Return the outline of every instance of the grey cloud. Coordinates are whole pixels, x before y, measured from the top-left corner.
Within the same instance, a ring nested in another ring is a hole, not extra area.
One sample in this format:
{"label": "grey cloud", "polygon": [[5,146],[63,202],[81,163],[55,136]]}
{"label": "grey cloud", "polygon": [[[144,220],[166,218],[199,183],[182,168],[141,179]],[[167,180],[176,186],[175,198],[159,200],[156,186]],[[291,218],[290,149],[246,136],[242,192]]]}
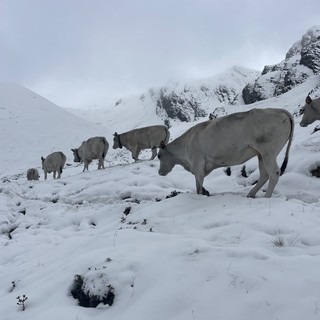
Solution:
{"label": "grey cloud", "polygon": [[14,81],[26,86],[49,98],[63,106],[82,107],[95,104],[108,105],[120,96],[145,90],[152,86],[162,85],[172,78],[185,80],[212,75],[236,64],[251,68],[262,68],[264,64],[276,63],[275,59],[284,58],[286,52],[295,40],[299,40],[308,29],[320,21],[320,4],[318,0],[308,0],[302,6],[301,1],[294,0],[289,2],[274,1],[232,0],[223,1],[207,0],[164,0],[160,1],[140,0],[57,0],[53,1],[33,0],[2,0],[0,15],[0,36],[2,40],[0,44],[0,81]]}

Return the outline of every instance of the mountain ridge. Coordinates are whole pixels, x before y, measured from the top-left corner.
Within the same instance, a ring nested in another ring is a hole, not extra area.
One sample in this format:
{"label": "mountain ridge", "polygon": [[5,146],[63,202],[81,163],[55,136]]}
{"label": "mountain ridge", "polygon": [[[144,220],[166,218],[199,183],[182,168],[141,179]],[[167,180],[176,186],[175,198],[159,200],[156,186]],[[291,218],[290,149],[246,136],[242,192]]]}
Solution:
{"label": "mountain ridge", "polygon": [[277,64],[265,66],[260,76],[251,83],[247,84],[243,89],[242,93],[245,103],[248,104],[267,99],[274,96],[278,96],[289,91],[296,86],[301,84],[313,75],[320,75],[320,26],[313,26],[302,36],[301,40],[296,41],[287,52],[284,60]]}
{"label": "mountain ridge", "polygon": [[[121,108],[125,103],[128,108],[149,108],[159,116],[163,122],[170,126],[170,123],[177,121],[182,122],[192,122],[206,117],[210,114],[223,115],[227,106],[250,104],[270,98],[280,96],[311,78],[315,75],[320,75],[320,26],[313,26],[297,41],[290,47],[283,61],[273,65],[266,65],[261,72],[238,66],[233,66],[221,74],[208,78],[195,81],[183,82],[172,82],[164,86],[157,88],[151,88],[140,95],[126,98],[119,99],[115,104],[115,108]],[[310,87],[306,95],[310,92],[315,91],[314,87]]]}

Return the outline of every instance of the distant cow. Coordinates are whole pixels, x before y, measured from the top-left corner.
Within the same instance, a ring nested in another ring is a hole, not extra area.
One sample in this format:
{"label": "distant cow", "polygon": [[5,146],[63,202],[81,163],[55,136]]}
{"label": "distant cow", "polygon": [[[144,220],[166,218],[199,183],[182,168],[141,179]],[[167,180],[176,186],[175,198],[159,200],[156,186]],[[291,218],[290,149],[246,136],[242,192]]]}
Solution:
{"label": "distant cow", "polygon": [[300,110],[300,114],[303,114],[303,117],[300,123],[300,127],[305,127],[311,124],[315,121],[320,119],[320,98],[319,98],[312,100],[310,96],[307,96],[304,107],[303,106]]}
{"label": "distant cow", "polygon": [[[207,121],[196,125],[189,129],[182,135],[167,145],[162,144],[158,156],[160,163],[159,175],[167,175],[177,163],[195,176],[197,193],[202,194],[209,195],[209,193],[203,186],[204,178],[216,168],[236,165],[241,164],[257,155],[259,163],[260,177],[257,183],[249,193],[247,197],[253,197],[269,179],[269,182],[265,197],[269,198],[272,194],[280,176],[284,171],[287,165],[289,152],[292,140],[294,128],[294,121],[292,115],[285,110],[281,109],[253,109],[247,112],[234,113],[223,117]],[[280,171],[276,161],[278,155],[287,142],[288,142],[284,160]]]}
{"label": "distant cow", "polygon": [[84,162],[84,167],[83,171],[88,170],[88,167],[92,160],[98,159],[98,169],[104,168],[104,160],[108,151],[109,145],[105,137],[92,137],[87,140],[82,142],[81,146],[79,148],[71,149],[73,153],[74,157],[74,162]]}
{"label": "distant cow", "polygon": [[65,164],[66,162],[66,157],[64,153],[59,151],[60,152],[55,152],[50,154],[45,158],[41,157],[42,164],[42,168],[44,171],[44,178],[47,179],[47,173],[49,173],[53,172],[53,178],[56,179],[56,173],[58,173],[58,179],[60,178]]}
{"label": "distant cow", "polygon": [[132,154],[132,158],[136,161],[138,161],[138,157],[141,150],[146,149],[152,149],[152,155],[150,160],[153,160],[157,154],[157,150],[160,146],[160,142],[163,141],[166,143],[168,142],[170,137],[170,133],[167,127],[163,125],[156,125],[136,129],[120,134],[114,133],[113,145],[113,149],[122,148],[123,146],[129,150]]}
{"label": "distant cow", "polygon": [[34,168],[31,168],[27,170],[27,180],[39,180],[39,174],[38,170]]}

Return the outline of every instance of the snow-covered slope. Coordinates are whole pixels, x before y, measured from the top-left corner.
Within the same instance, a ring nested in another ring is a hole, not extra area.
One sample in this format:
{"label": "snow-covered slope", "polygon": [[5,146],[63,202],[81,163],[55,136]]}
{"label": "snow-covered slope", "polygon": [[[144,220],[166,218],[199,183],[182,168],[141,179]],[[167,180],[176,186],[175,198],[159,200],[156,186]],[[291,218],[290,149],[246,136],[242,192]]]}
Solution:
{"label": "snow-covered slope", "polygon": [[65,153],[68,158],[72,156],[70,148],[78,147],[82,141],[91,136],[103,134],[106,135],[108,131],[101,126],[92,124],[92,123],[74,115],[55,105],[46,99],[27,89],[17,84],[9,83],[0,83],[0,148],[1,152],[0,167],[0,176],[10,173],[19,173],[23,172],[29,167],[39,167],[41,163],[40,157],[55,151],[61,151]]}
{"label": "snow-covered slope", "polygon": [[[94,116],[91,123],[66,112],[43,98],[17,85],[0,85],[1,148],[0,159],[0,320],[106,319],[131,320],[151,319],[194,320],[302,319],[317,320],[320,314],[319,274],[320,254],[320,181],[309,173],[320,165],[320,132],[312,133],[314,125],[303,129],[298,124],[301,117],[295,116],[295,132],[287,169],[281,178],[271,199],[264,199],[262,190],[254,200],[245,197],[258,173],[256,158],[245,164],[248,177],[242,177],[243,166],[233,166],[230,177],[220,168],[205,178],[205,187],[212,193],[210,197],[195,194],[195,178],[181,167],[176,167],[166,178],[158,175],[158,160],[133,163],[127,150],[112,150],[112,133],[163,121],[152,104],[148,109],[148,97],[144,97],[145,104],[124,102],[105,113]],[[314,96],[320,96],[319,76],[313,75],[284,94],[248,105],[224,105],[226,113],[266,107],[285,108],[296,115],[305,98],[306,92],[313,90]],[[89,172],[82,172],[82,166],[73,164],[70,149],[90,135],[104,134],[111,145],[107,157],[105,170],[97,170],[95,163],[91,164]],[[27,167],[40,165],[40,156],[58,149],[67,153],[70,166],[66,167],[60,180],[53,180],[51,174],[47,181],[26,181]],[[112,306],[100,304],[97,308],[82,308],[70,293],[77,291],[75,279],[84,281],[84,292],[100,298],[109,292],[115,294]],[[170,129],[172,140],[195,123],[175,121]],[[27,298],[24,312],[20,301],[24,294]],[[152,152],[146,151],[141,156],[145,160]],[[282,152],[278,158],[279,165],[284,157]],[[82,112],[81,117],[87,118],[90,113]]]}

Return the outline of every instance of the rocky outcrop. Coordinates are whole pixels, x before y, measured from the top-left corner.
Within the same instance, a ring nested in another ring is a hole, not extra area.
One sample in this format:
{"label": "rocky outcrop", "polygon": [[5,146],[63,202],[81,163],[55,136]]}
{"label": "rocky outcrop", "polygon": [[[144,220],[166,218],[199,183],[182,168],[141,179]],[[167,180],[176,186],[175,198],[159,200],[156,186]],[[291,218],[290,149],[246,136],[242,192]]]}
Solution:
{"label": "rocky outcrop", "polygon": [[307,33],[289,49],[286,55],[285,60],[275,65],[265,66],[260,76],[253,82],[246,85],[242,91],[242,95],[245,103],[248,104],[252,103],[272,97],[280,95],[287,92],[296,86],[302,83],[312,75],[320,73],[320,26],[315,26],[307,31]]}
{"label": "rocky outcrop", "polygon": [[164,110],[168,118],[175,119],[179,119],[180,121],[187,122],[198,120],[201,117],[205,117],[208,113],[203,109],[201,108],[201,104],[197,101],[198,99],[191,95],[189,99],[182,95],[179,95],[173,91],[168,93],[166,91],[163,87],[160,91],[160,96],[157,101],[157,114],[161,114]]}
{"label": "rocky outcrop", "polygon": [[159,88],[152,88],[139,96],[130,97],[126,99],[122,98],[117,101],[115,107],[121,110],[125,110],[128,105],[143,109],[145,113],[154,111],[157,116],[162,119],[165,124],[169,126],[171,121],[191,122],[207,116],[218,108],[230,105],[239,105],[244,104],[241,93],[244,86],[252,82],[261,74],[257,71],[237,66],[235,66],[216,76],[201,80],[184,83],[178,82],[171,82],[167,85]]}
{"label": "rocky outcrop", "polygon": [[106,285],[104,282],[105,278],[105,273],[100,273],[102,274],[97,274],[96,278],[91,277],[87,277],[83,275],[75,275],[72,286],[70,292],[74,299],[78,299],[79,306],[90,308],[96,308],[100,303],[111,306],[113,304],[115,296],[113,287],[109,284]]}
{"label": "rocky outcrop", "polygon": [[156,113],[166,121],[170,119],[186,122],[194,121],[206,116],[214,110],[221,107],[229,105],[239,105],[244,103],[241,92],[243,87],[258,76],[259,72],[236,66],[217,76],[200,81],[183,84],[178,83],[174,83],[168,86],[152,90],[152,94],[156,104]]}

